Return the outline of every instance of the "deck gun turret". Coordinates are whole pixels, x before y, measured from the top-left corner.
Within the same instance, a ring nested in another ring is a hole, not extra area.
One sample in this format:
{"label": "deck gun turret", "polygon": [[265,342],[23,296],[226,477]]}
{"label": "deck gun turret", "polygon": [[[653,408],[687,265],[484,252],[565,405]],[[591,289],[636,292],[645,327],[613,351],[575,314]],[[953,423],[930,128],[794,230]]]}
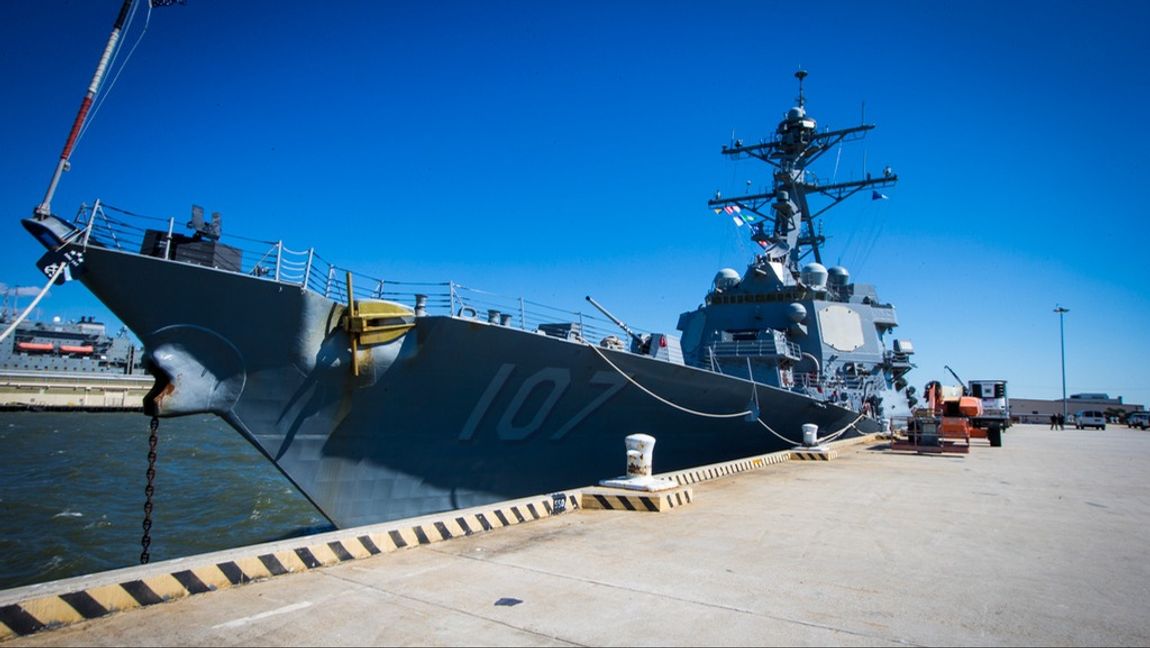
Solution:
{"label": "deck gun turret", "polygon": [[685,364],[682,351],[680,338],[663,333],[656,333],[638,334],[623,322],[613,315],[591,297],[587,295],[586,300],[626,333],[632,339],[631,352],[681,365]]}
{"label": "deck gun turret", "polygon": [[644,354],[649,354],[650,344],[650,336],[641,336],[637,334],[623,322],[617,318],[589,295],[584,298],[604,315],[625,332],[632,339],[635,351]]}

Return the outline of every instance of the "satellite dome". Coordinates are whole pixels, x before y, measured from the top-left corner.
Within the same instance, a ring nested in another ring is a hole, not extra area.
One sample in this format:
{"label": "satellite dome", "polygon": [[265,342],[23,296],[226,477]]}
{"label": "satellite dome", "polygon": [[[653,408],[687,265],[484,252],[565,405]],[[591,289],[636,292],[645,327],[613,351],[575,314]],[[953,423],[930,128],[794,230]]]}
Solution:
{"label": "satellite dome", "polygon": [[809,286],[818,289],[825,287],[828,275],[826,268],[822,265],[816,262],[812,262],[801,269],[800,276],[802,281]]}
{"label": "satellite dome", "polygon": [[741,280],[739,273],[735,270],[730,268],[723,268],[716,275],[713,282],[713,289],[716,291],[722,291],[733,287],[739,284]]}
{"label": "satellite dome", "polygon": [[787,316],[792,323],[800,323],[807,318],[807,312],[805,307],[800,303],[794,302],[789,304],[786,310]]}
{"label": "satellite dome", "polygon": [[848,284],[850,275],[847,269],[841,266],[835,266],[828,269],[829,281],[832,285],[844,285]]}
{"label": "satellite dome", "polygon": [[801,107],[797,106],[790,109],[787,114],[787,120],[796,120],[801,118],[805,116],[805,110]]}

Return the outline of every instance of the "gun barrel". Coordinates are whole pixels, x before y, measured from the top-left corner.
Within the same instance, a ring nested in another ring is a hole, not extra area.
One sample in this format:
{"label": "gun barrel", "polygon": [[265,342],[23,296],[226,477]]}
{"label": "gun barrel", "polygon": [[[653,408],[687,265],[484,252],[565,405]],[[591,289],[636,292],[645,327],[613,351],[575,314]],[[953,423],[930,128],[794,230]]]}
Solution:
{"label": "gun barrel", "polygon": [[626,324],[614,316],[590,296],[585,296],[586,300],[629,335],[636,343],[641,344],[643,343],[642,338],[631,330]]}

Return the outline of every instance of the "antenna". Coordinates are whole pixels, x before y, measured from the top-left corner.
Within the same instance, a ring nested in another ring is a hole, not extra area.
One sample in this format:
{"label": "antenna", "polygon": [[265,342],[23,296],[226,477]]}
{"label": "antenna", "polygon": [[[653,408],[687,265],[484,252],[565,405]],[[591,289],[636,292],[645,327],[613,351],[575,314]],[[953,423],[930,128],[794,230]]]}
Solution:
{"label": "antenna", "polygon": [[794,75],[799,80],[799,94],[797,98],[798,103],[798,107],[803,108],[805,107],[805,98],[803,90],[803,81],[808,74],[806,71],[800,68]]}

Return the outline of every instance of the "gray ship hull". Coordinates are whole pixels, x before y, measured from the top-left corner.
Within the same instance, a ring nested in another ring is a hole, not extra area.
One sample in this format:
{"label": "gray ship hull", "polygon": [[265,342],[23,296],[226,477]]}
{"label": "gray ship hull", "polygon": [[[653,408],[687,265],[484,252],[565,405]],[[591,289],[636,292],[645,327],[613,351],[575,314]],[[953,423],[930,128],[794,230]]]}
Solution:
{"label": "gray ship hull", "polygon": [[[624,436],[637,432],[656,436],[654,470],[664,472],[784,449],[791,445],[766,429],[798,442],[803,423],[816,423],[822,435],[846,428],[843,437],[879,431],[879,422],[854,411],[786,390],[663,360],[457,316],[423,316],[396,341],[359,351],[359,376],[353,375],[349,335],[339,324],[345,306],[294,284],[89,245],[72,273],[140,337],[158,382],[146,405],[163,417],[210,411],[222,417],[270,459],[336,526],[349,527],[588,485],[625,472]],[[754,408],[759,416],[715,418],[700,414],[732,414]]]}

